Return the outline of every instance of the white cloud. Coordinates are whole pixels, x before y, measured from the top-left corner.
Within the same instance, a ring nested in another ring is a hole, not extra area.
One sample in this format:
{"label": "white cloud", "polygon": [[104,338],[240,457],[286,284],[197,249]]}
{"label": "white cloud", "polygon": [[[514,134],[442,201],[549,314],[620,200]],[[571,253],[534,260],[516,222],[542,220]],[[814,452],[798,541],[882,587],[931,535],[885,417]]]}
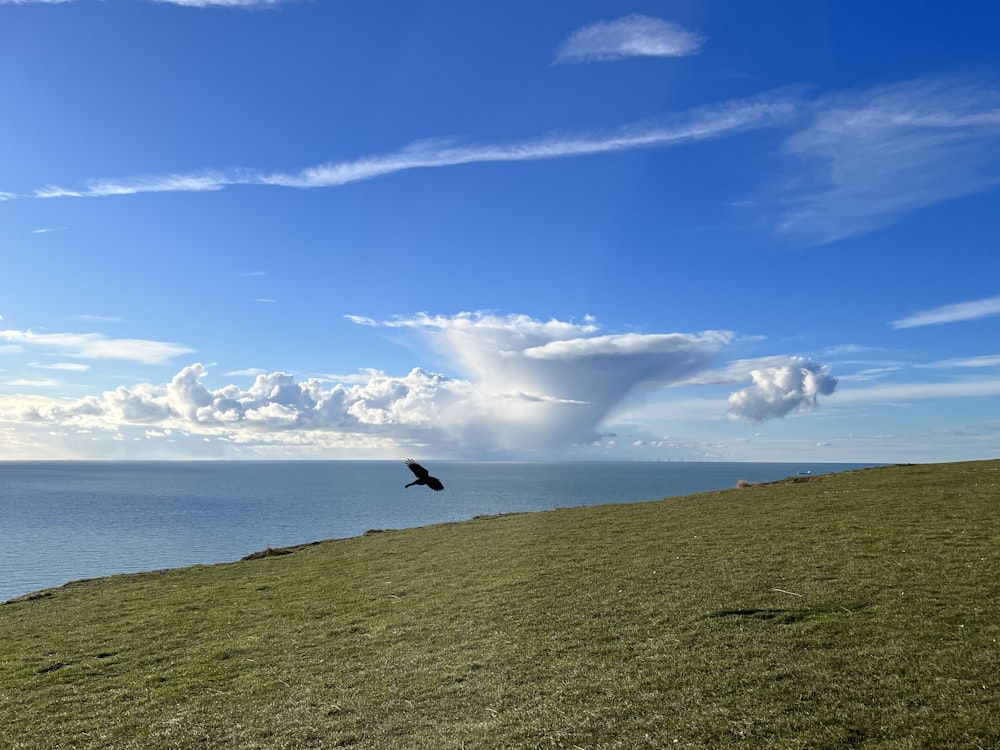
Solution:
{"label": "white cloud", "polygon": [[217,171],[205,171],[200,173],[145,176],[119,181],[103,179],[90,181],[85,189],[70,189],[57,186],[49,186],[36,190],[32,195],[37,198],[86,197],[103,197],[162,192],[194,192],[217,191],[231,185],[242,184],[252,180],[236,172],[228,174]]}
{"label": "white cloud", "polygon": [[801,413],[811,411],[817,406],[817,396],[833,394],[838,380],[829,374],[828,368],[804,358],[793,358],[790,363],[755,369],[750,373],[753,384],[729,396],[730,407],[729,414],[750,424],[758,424],[769,419],[780,418],[794,411]]}
{"label": "white cloud", "polygon": [[384,377],[387,375],[383,371],[372,368],[369,368],[358,372],[345,374],[336,374],[332,373],[319,375],[318,377],[325,382],[346,385],[362,385],[367,383],[375,377]]}
{"label": "white cloud", "polygon": [[19,378],[14,380],[5,381],[5,385],[16,387],[39,388],[44,388],[57,387],[61,385],[59,381],[52,379],[39,379]]}
{"label": "white cloud", "polygon": [[0,330],[0,340],[24,347],[53,350],[67,353],[85,359],[107,359],[135,361],[147,364],[162,364],[179,355],[193,353],[194,350],[179,344],[139,339],[112,339],[101,334],[91,333],[80,334],[74,333],[35,333],[31,331],[7,330]]}
{"label": "white cloud", "polygon": [[903,401],[948,398],[969,398],[1000,395],[1000,379],[977,379],[952,382],[907,383],[888,384],[859,388],[844,389],[838,392],[837,403],[841,404],[874,402],[884,404]]}
{"label": "white cloud", "polygon": [[[463,313],[452,316],[413,315],[384,322],[351,315],[356,323],[409,332],[454,366],[455,377],[416,368],[401,377],[370,369],[351,375],[298,379],[284,372],[239,371],[229,375],[256,375],[249,388],[231,384],[216,388],[206,385],[208,369],[200,363],[183,368],[166,385],[139,384],[76,400],[61,400],[32,396],[0,399],[0,421],[49,424],[117,433],[127,425],[221,439],[240,445],[375,443],[397,449],[413,445],[432,446],[438,454],[473,455],[558,450],[577,444],[590,444],[600,437],[603,421],[636,389],[696,381],[698,373],[708,370],[734,338],[730,332],[608,334],[589,316],[579,321],[541,320],[522,315]],[[749,415],[761,419],[782,416],[795,407],[802,411],[815,405],[815,395],[833,391],[824,368],[805,360],[774,357],[767,363],[783,362],[789,372],[781,379],[777,366],[753,372],[756,389],[781,396],[782,409],[770,405]],[[725,407],[717,399],[713,412],[721,417]]]}
{"label": "white cloud", "polygon": [[976,356],[950,359],[937,361],[918,366],[924,368],[938,368],[942,369],[965,368],[981,368],[1000,367],[1000,355],[982,355]]}
{"label": "white cloud", "polygon": [[32,366],[37,368],[73,372],[84,372],[91,369],[90,365],[80,363],[58,362],[49,364],[32,363]]}
{"label": "white cloud", "polygon": [[248,368],[244,369],[226,372],[226,376],[247,376],[252,377],[263,374],[266,374],[267,371],[261,368]]}
{"label": "white cloud", "polygon": [[673,385],[680,386],[737,385],[752,379],[753,371],[765,371],[789,367],[794,368],[800,366],[805,360],[801,357],[790,355],[772,355],[763,357],[735,360],[726,363],[723,367],[701,371],[679,381]]}
{"label": "white cloud", "polygon": [[786,204],[779,226],[781,231],[817,245],[887,226],[909,211],[981,191],[1000,184],[1000,90],[987,84],[944,78],[929,78],[882,86],[857,93],[826,96],[815,102],[811,122],[787,141],[787,151],[808,169],[804,177],[788,184]]}
{"label": "white cloud", "polygon": [[892,322],[892,327],[898,329],[971,320],[992,316],[1000,315],[1000,296],[967,302],[947,305],[919,312]]}
{"label": "white cloud", "polygon": [[105,316],[89,314],[83,314],[76,316],[77,320],[84,322],[109,323],[118,323],[122,322],[122,319],[118,317]]}
{"label": "white cloud", "polygon": [[592,23],[573,32],[557,53],[556,62],[604,61],[639,56],[668,57],[680,57],[697,53],[704,40],[703,36],[691,32],[672,22],[648,16],[634,14],[615,20]]}
{"label": "white cloud", "polygon": [[880,367],[871,367],[857,371],[848,375],[839,376],[839,382],[860,382],[881,379],[899,373],[904,369],[900,366],[884,366]]}
{"label": "white cloud", "polygon": [[338,187],[406,171],[498,162],[519,162],[589,156],[641,149],[664,148],[725,137],[769,127],[795,128],[785,142],[785,156],[791,158],[791,172],[779,188],[774,229],[801,244],[823,244],[888,226],[906,214],[929,205],[987,190],[1000,184],[1000,87],[974,80],[939,77],[918,79],[803,101],[802,95],[785,90],[680,113],[657,121],[636,122],[611,131],[558,132],[516,142],[468,143],[440,139],[414,142],[395,151],[315,164],[300,170],[204,169],[188,173],[91,180],[77,186],[48,185],[21,196],[0,192],[0,198],[94,198],[158,192],[213,192],[239,185],[316,189]]}
{"label": "white cloud", "polygon": [[555,320],[543,321],[520,315],[500,316],[482,313],[464,313],[451,317],[421,315],[385,322],[387,326],[412,328],[423,333],[432,349],[445,356],[476,386],[477,393],[488,398],[513,399],[514,403],[497,402],[488,419],[510,424],[510,442],[524,441],[532,430],[539,430],[565,441],[587,442],[608,412],[639,385],[669,383],[710,365],[733,336],[729,332],[599,335],[599,326],[590,317],[579,323]]}
{"label": "white cloud", "polygon": [[297,172],[266,173],[249,170],[220,171],[211,170],[194,173],[92,181],[80,188],[50,186],[34,191],[35,198],[82,197],[94,198],[154,192],[193,192],[216,191],[234,185],[278,186],[300,188],[323,188],[336,187],[414,169],[444,167],[478,163],[527,161],[576,157],[631,150],[668,147],[730,135],[787,121],[795,113],[795,105],[778,95],[770,94],[756,98],[731,101],[718,106],[698,109],[667,121],[634,123],[612,132],[547,135],[536,139],[510,143],[461,145],[440,141],[422,141],[411,144],[396,152],[347,161],[323,163]]}

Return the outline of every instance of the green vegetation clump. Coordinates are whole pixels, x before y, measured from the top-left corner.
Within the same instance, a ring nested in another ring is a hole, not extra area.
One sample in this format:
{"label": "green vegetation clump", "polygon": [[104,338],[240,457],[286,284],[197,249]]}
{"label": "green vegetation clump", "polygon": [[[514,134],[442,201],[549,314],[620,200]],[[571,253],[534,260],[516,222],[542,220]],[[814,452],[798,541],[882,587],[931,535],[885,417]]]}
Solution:
{"label": "green vegetation clump", "polygon": [[790,480],[655,502],[480,518],[462,523],[377,533],[263,554],[240,562],[78,582],[0,606],[0,734],[4,748],[623,748],[1000,748],[1000,461],[881,468]]}

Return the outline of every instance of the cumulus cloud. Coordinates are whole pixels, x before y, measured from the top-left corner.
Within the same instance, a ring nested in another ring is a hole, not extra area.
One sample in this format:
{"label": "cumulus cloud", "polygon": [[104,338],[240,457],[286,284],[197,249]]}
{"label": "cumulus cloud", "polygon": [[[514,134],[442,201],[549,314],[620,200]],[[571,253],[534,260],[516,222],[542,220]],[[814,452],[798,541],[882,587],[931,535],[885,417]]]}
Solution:
{"label": "cumulus cloud", "polygon": [[892,327],[899,329],[946,323],[959,322],[993,316],[1000,315],[1000,296],[966,302],[947,305],[915,313],[892,322]]}
{"label": "cumulus cloud", "polygon": [[150,364],[162,364],[179,355],[193,353],[194,350],[180,344],[139,339],[113,338],[94,333],[36,333],[31,331],[9,330],[0,330],[0,341],[6,341],[24,348],[33,348],[53,350],[86,359],[104,359],[127,360]]}
{"label": "cumulus cloud", "polygon": [[750,424],[758,424],[771,419],[781,418],[794,411],[801,413],[812,411],[816,407],[818,396],[833,394],[838,380],[831,376],[827,367],[804,358],[791,358],[788,363],[770,366],[752,370],[750,374],[753,384],[734,393],[729,398],[730,408],[728,413],[731,417],[742,420]]}
{"label": "cumulus cloud", "polygon": [[617,60],[634,56],[677,57],[696,54],[705,38],[674,23],[658,18],[634,14],[615,20],[592,23],[573,32],[557,52],[556,62],[563,63],[572,62]]}
{"label": "cumulus cloud", "polygon": [[938,202],[969,195],[1000,184],[1000,88],[974,81],[945,78],[925,78],[820,98],[813,103],[809,122],[787,140],[787,150],[805,170],[796,169],[779,225],[779,230],[812,243],[821,244],[887,226],[903,214]]}
{"label": "cumulus cloud", "polygon": [[325,382],[314,378],[297,381],[292,374],[277,372],[257,375],[249,389],[231,385],[211,389],[203,382],[209,371],[199,362],[181,370],[165,385],[141,384],[130,387],[122,386],[98,396],[67,400],[21,397],[0,399],[0,421],[61,424],[92,429],[116,430],[123,425],[142,425],[194,434],[223,436],[236,442],[264,439],[270,434],[300,432],[333,432],[362,435],[387,434],[404,443],[410,438],[425,437],[450,400],[464,396],[468,385],[417,369],[399,378],[374,373],[363,385],[325,387]]}
{"label": "cumulus cloud", "polygon": [[[290,373],[249,370],[229,374],[254,375],[253,385],[209,387],[207,367],[199,363],[182,368],[166,385],[139,384],[76,400],[47,399],[40,396],[0,398],[0,421],[70,426],[74,428],[115,431],[126,425],[222,439],[234,443],[286,444],[381,441],[398,449],[411,445],[432,446],[441,454],[474,455],[496,452],[513,454],[552,450],[597,440],[611,411],[638,389],[697,382],[700,375],[710,370],[735,336],[726,330],[695,333],[607,333],[593,318],[571,321],[477,312],[448,316],[421,314],[381,321],[361,316],[348,316],[356,324],[392,329],[419,339],[454,369],[450,375],[415,368],[401,376],[368,369],[351,375],[297,379]],[[793,409],[803,411],[815,405],[815,395],[831,393],[835,382],[821,366],[809,361],[785,358],[780,368],[776,359],[750,373],[755,385],[735,395],[734,412],[751,421],[783,416]]]}

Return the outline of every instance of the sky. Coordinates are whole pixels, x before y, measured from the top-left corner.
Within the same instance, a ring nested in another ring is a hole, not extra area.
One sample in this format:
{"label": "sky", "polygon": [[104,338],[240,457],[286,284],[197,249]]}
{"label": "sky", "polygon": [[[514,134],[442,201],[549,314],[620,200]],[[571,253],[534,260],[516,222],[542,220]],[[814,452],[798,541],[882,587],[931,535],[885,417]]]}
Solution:
{"label": "sky", "polygon": [[415,0],[0,0],[0,459],[260,459],[691,460],[891,463],[985,459],[1000,456],[1000,7],[994,3],[659,0],[477,3]]}

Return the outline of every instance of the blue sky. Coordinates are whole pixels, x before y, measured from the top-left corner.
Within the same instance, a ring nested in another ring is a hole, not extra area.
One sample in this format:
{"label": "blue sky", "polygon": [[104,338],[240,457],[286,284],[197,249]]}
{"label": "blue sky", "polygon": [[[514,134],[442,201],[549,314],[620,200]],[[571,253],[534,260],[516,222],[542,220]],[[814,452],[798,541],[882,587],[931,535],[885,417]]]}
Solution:
{"label": "blue sky", "polygon": [[659,460],[915,462],[988,458],[1000,454],[1000,106],[1000,7],[987,3],[707,1],[510,3],[202,0],[0,0],[0,420],[0,458],[617,458]]}

